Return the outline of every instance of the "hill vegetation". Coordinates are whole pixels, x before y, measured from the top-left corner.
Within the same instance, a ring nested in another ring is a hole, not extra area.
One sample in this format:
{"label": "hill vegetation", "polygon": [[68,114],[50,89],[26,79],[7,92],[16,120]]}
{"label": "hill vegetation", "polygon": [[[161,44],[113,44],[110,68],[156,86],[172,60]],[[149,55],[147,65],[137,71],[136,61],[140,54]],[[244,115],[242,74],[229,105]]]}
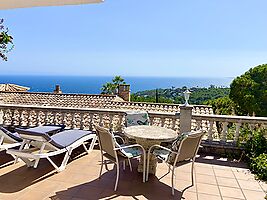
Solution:
{"label": "hill vegetation", "polygon": [[142,102],[148,102],[169,103],[182,104],[184,103],[184,99],[183,92],[187,89],[189,89],[192,93],[190,97],[189,103],[192,104],[206,104],[211,100],[212,100],[228,96],[230,92],[230,88],[218,87],[214,87],[216,86],[212,85],[208,88],[202,88],[196,87],[188,88],[184,86],[185,87],[179,88],[173,88],[175,87],[165,89],[149,90],[137,92],[131,95],[131,101]]}

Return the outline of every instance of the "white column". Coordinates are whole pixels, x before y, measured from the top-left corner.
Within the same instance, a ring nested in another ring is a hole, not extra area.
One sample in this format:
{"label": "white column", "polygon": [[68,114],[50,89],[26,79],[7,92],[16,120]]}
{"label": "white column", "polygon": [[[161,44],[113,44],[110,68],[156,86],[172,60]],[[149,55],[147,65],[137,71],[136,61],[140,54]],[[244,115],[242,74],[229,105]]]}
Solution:
{"label": "white column", "polygon": [[193,106],[187,105],[182,105],[184,106],[180,106],[180,133],[186,132],[190,132],[191,131],[191,127],[192,113]]}

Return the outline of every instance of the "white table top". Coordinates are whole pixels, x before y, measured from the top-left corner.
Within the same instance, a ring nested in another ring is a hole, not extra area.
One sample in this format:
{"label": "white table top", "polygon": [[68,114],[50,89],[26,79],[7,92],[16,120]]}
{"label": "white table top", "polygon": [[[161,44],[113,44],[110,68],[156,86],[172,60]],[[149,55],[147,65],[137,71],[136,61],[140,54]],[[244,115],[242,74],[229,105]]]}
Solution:
{"label": "white table top", "polygon": [[152,140],[160,141],[162,142],[166,142],[171,141],[177,138],[178,135],[174,130],[165,128],[164,127],[154,126],[144,125],[141,125],[137,126],[133,126],[125,128],[124,132],[127,137],[135,139]]}

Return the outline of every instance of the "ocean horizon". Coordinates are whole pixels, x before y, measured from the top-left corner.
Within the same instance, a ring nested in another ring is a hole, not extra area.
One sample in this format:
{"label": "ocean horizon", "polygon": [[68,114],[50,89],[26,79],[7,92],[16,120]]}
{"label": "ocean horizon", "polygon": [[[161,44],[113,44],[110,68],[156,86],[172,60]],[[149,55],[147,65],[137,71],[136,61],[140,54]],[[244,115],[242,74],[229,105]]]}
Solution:
{"label": "ocean horizon", "polygon": [[[97,94],[101,93],[101,86],[107,82],[111,82],[113,77],[109,76],[51,76],[29,75],[0,75],[0,84],[6,83],[15,84],[23,86],[29,87],[31,92],[51,92],[55,89],[55,85],[60,85],[61,90],[65,93],[74,93],[93,94]],[[130,84],[131,90],[132,93],[145,90],[150,90],[158,88],[182,87],[185,86],[189,88],[192,87],[209,87],[210,85],[214,85],[218,87],[229,87],[231,82],[235,78],[231,77],[166,77],[141,77],[123,76],[127,84]]]}

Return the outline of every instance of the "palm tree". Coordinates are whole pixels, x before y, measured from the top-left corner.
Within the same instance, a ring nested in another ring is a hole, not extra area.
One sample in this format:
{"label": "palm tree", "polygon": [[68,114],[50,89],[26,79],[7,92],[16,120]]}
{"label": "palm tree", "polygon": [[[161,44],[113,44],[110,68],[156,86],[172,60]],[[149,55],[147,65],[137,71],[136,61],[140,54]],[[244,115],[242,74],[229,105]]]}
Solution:
{"label": "palm tree", "polygon": [[125,83],[124,79],[120,76],[115,76],[112,80],[112,82],[108,82],[102,86],[101,90],[102,92],[100,93],[105,94],[117,94],[117,90],[119,85],[121,84],[125,84]]}
{"label": "palm tree", "polygon": [[112,79],[112,83],[118,86],[120,84],[125,84],[125,83],[124,79],[120,76],[116,76]]}
{"label": "palm tree", "polygon": [[115,94],[116,89],[115,85],[109,82],[108,82],[102,86],[101,91],[102,89],[102,94]]}

